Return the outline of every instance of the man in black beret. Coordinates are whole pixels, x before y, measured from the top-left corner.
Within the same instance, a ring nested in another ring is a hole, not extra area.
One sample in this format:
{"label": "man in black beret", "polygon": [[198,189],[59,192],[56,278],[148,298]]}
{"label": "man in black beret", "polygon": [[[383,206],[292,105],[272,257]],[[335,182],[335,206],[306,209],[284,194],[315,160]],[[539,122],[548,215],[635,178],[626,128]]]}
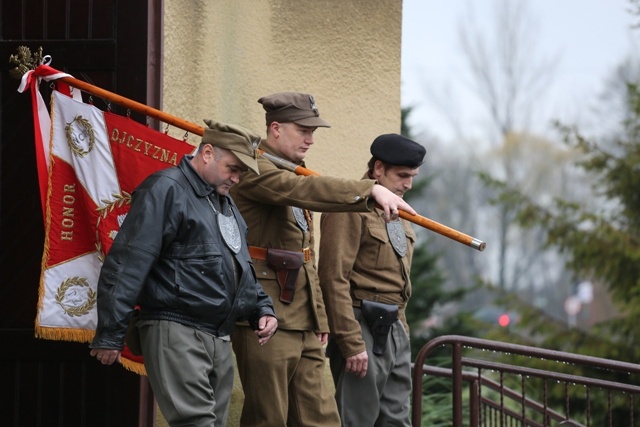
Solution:
{"label": "man in black beret", "polygon": [[[383,211],[377,210],[364,213],[327,213],[322,215],[318,271],[330,328],[330,338],[327,349],[336,389],[336,399],[343,425],[364,426],[410,426],[411,358],[408,327],[405,315],[405,308],[411,294],[410,269],[416,235],[408,221],[395,218],[389,223]],[[418,174],[426,152],[423,146],[399,134],[383,134],[374,140],[370,149],[372,155],[365,178],[374,180],[399,196],[411,189],[413,180]]]}
{"label": "man in black beret", "polygon": [[[398,195],[372,179],[350,180],[324,176],[301,176],[261,155],[258,160],[259,174],[249,171],[232,191],[232,196],[248,225],[247,239],[254,269],[264,289],[273,299],[278,319],[278,332],[266,346],[260,346],[248,324],[240,325],[233,334],[232,341],[245,396],[240,425],[244,427],[300,426],[311,427],[341,427],[338,411],[331,387],[325,380],[326,359],[324,346],[328,337],[329,328],[316,268],[313,212],[366,212],[374,209],[376,203],[382,207],[389,220],[397,218],[399,208],[414,214],[413,209]],[[314,135],[317,128],[330,126],[320,115],[314,97],[306,93],[281,92],[262,97],[258,101],[265,110],[267,137],[260,147],[268,154],[302,166],[309,150],[315,142]]]}

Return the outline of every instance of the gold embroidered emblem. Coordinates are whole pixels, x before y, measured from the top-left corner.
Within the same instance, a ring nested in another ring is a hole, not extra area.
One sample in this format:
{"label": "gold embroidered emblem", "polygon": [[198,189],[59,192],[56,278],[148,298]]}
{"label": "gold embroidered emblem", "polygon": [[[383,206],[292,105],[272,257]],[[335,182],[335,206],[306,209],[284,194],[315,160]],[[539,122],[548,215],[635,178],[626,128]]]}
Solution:
{"label": "gold embroidered emblem", "polygon": [[74,154],[80,157],[83,157],[91,151],[95,144],[95,134],[91,123],[86,119],[81,116],[76,116],[72,121],[65,126],[67,142],[70,148]]}
{"label": "gold embroidered emblem", "polygon": [[77,317],[88,314],[95,306],[97,299],[96,292],[92,290],[87,280],[81,277],[75,276],[64,281],[58,289],[55,299],[56,303],[60,305],[66,314],[72,317]]}
{"label": "gold embroidered emblem", "polygon": [[[96,247],[100,261],[104,261],[105,254],[103,246],[100,239],[100,227],[102,220],[106,219],[108,215],[114,211],[114,209],[118,209],[131,204],[131,194],[123,190],[121,194],[112,194],[113,200],[101,200],[104,205],[97,208],[98,216],[96,227]],[[126,216],[126,212],[116,216],[118,227],[121,226]],[[108,238],[114,239],[118,232],[118,230],[111,230],[107,232]]]}

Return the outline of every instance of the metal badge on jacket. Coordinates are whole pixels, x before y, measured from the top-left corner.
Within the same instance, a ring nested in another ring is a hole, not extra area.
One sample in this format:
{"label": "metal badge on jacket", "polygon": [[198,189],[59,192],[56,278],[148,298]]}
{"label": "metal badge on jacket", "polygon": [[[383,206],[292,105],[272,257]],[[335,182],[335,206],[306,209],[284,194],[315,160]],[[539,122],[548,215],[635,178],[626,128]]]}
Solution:
{"label": "metal badge on jacket", "polygon": [[241,239],[238,225],[235,216],[232,214],[228,217],[220,212],[217,216],[218,224],[221,233],[224,240],[227,245],[235,254],[239,253],[241,246]]}
{"label": "metal badge on jacket", "polygon": [[230,211],[230,215],[228,217],[223,213],[225,209],[223,208],[229,205],[226,202],[221,209],[223,212],[219,212],[215,207],[214,204],[208,195],[206,198],[216,218],[219,229],[225,243],[233,253],[238,254],[241,248],[241,238],[238,224],[235,216],[229,207],[225,210]]}
{"label": "metal badge on jacket", "polygon": [[303,209],[298,207],[291,207],[295,218],[297,223],[301,229],[305,232],[309,231],[309,225]]}
{"label": "metal badge on jacket", "polygon": [[407,250],[407,241],[404,229],[402,224],[400,220],[398,220],[387,223],[386,226],[390,242],[394,250],[399,257],[405,257]]}

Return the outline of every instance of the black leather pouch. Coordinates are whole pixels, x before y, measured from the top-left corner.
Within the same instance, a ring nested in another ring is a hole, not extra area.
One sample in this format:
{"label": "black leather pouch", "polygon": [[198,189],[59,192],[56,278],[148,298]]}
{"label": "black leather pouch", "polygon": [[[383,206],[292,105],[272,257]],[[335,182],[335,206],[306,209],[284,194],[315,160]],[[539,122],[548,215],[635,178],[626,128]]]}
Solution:
{"label": "black leather pouch", "polygon": [[387,339],[391,326],[398,320],[398,309],[397,305],[386,304],[367,300],[362,300],[361,305],[361,309],[363,317],[367,323],[372,333],[374,339],[373,354],[382,355],[386,350]]}
{"label": "black leather pouch", "polygon": [[304,263],[304,254],[301,252],[297,252],[279,249],[267,248],[267,263],[276,273],[277,280],[281,290],[279,300],[284,303],[292,303],[295,292],[295,286],[300,268]]}

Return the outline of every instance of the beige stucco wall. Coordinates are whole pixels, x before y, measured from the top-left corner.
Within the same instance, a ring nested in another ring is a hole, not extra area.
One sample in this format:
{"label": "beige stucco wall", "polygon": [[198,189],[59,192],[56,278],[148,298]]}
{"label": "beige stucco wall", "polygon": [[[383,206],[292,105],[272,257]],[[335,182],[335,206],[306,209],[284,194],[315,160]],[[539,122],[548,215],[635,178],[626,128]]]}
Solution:
{"label": "beige stucco wall", "polygon": [[[371,141],[381,133],[400,132],[400,102],[401,0],[164,0],[163,111],[201,125],[204,117],[243,125],[265,135],[264,111],[256,99],[264,95],[284,91],[298,91],[312,94],[323,118],[333,126],[328,129],[320,128],[315,135],[315,145],[306,159],[308,167],[322,174],[359,179],[365,170]],[[237,378],[228,425],[237,425],[242,392]],[[185,132],[172,129],[169,133],[181,137]],[[159,413],[158,426],[166,425]],[[192,136],[189,141],[197,144],[200,139]]]}
{"label": "beige stucco wall", "polygon": [[163,110],[201,125],[204,117],[241,124],[264,134],[264,112],[256,100],[261,96],[280,91],[298,91],[313,94],[322,117],[332,124],[331,129],[319,129],[316,134],[316,144],[307,158],[308,167],[322,174],[360,178],[369,157],[368,146],[379,133],[400,132],[400,94],[401,0],[165,0],[164,25]]}

